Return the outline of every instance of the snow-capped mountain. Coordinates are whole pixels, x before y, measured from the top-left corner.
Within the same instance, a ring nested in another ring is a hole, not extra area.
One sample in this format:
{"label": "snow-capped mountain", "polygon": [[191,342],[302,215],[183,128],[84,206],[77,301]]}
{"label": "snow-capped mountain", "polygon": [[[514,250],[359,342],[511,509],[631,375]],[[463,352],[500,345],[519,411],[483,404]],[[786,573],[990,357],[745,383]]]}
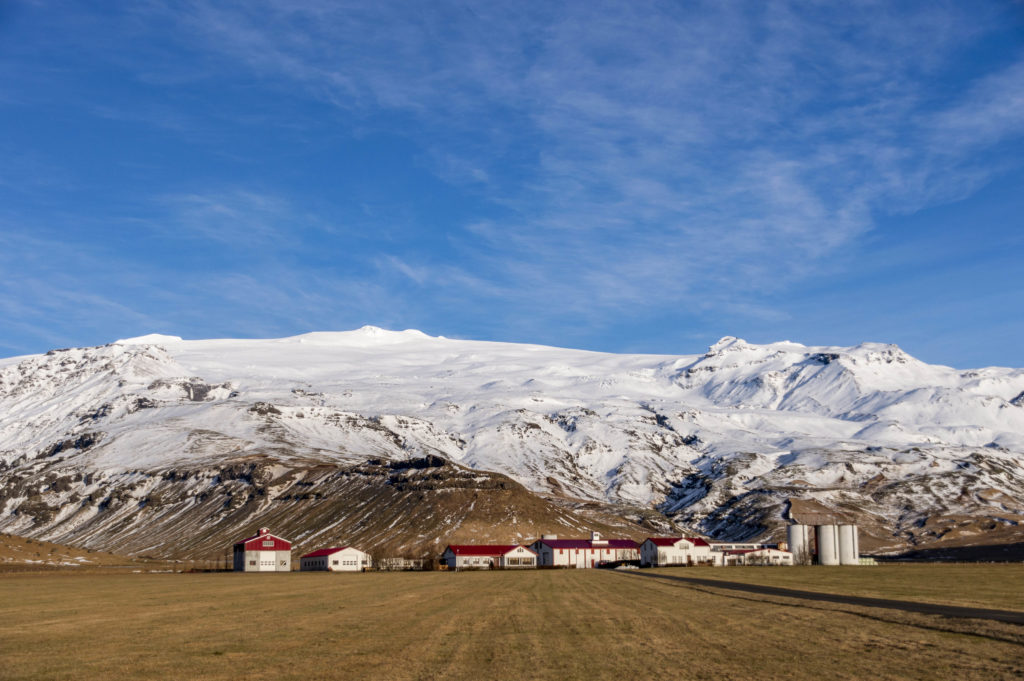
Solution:
{"label": "snow-capped mountain", "polygon": [[[660,512],[685,527],[724,539],[778,535],[786,512],[809,519],[834,513],[858,519],[878,547],[1020,540],[1024,514],[1024,370],[997,368],[963,371],[922,363],[892,345],[867,343],[852,347],[810,347],[788,342],[754,345],[727,336],[699,356],[620,355],[529,345],[456,340],[368,327],[270,340],[188,340],[156,335],[0,361],[0,530],[72,543],[160,553],[165,545],[147,527],[178,535],[209,525],[209,541],[268,514],[311,517],[347,536],[366,530],[365,541],[393,547],[445,542],[443,534],[472,523],[466,517],[423,528],[427,497],[387,528],[340,521],[371,498],[354,492],[354,478],[394,491],[396,470],[435,481],[422,489],[516,490],[518,507],[542,502],[531,520],[513,510],[496,532],[520,522],[516,537],[550,522],[581,531],[586,524],[585,508],[605,510],[599,522],[615,524],[613,513],[648,522]],[[309,522],[296,532],[312,538],[318,530]]]}

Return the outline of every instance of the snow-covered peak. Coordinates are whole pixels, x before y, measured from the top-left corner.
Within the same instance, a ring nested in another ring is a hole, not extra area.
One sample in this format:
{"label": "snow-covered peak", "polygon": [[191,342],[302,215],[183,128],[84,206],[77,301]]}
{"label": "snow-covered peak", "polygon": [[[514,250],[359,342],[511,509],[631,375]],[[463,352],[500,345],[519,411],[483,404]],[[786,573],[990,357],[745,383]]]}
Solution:
{"label": "snow-covered peak", "polygon": [[278,340],[282,343],[293,343],[323,346],[356,347],[368,347],[404,343],[420,340],[429,340],[433,338],[418,330],[410,329],[402,331],[393,331],[370,325],[366,325],[356,330],[335,332],[312,332]]}
{"label": "snow-covered peak", "polygon": [[924,364],[901,349],[898,345],[873,342],[865,342],[846,349],[846,354],[855,359],[866,364]]}
{"label": "snow-covered peak", "polygon": [[158,345],[172,343],[179,343],[184,342],[182,338],[178,336],[168,335],[153,333],[145,335],[131,338],[115,340],[113,344],[120,345]]}
{"label": "snow-covered peak", "polygon": [[742,339],[731,336],[724,336],[709,347],[708,352],[709,355],[718,354],[733,349],[740,349],[746,347],[747,343]]}

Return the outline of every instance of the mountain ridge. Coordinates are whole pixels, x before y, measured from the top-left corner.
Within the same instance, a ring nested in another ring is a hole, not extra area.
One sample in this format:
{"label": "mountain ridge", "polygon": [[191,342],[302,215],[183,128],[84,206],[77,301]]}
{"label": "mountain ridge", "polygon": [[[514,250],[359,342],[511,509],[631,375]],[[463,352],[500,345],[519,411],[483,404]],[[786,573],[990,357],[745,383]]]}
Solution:
{"label": "mountain ridge", "polygon": [[[727,335],[700,355],[625,355],[531,345],[445,339],[420,333],[365,327],[354,331],[316,332],[282,339],[197,341],[154,335],[0,361],[0,530],[49,539],[73,539],[65,508],[101,491],[81,484],[89,476],[106,476],[117,489],[133,471],[153,475],[193,468],[215,468],[258,455],[286,471],[320,464],[343,470],[371,459],[400,460],[436,456],[460,468],[505,476],[555,503],[583,503],[650,511],[661,523],[727,539],[779,536],[792,499],[820,504],[838,514],[858,517],[880,549],[1016,537],[1024,521],[1024,407],[1014,402],[1024,391],[1024,370],[993,367],[966,371],[925,364],[893,345],[868,342],[849,347],[805,346],[787,341],[759,346]],[[96,499],[88,522],[104,527]],[[47,478],[72,480],[63,492]],[[110,528],[89,534],[96,542]]]}

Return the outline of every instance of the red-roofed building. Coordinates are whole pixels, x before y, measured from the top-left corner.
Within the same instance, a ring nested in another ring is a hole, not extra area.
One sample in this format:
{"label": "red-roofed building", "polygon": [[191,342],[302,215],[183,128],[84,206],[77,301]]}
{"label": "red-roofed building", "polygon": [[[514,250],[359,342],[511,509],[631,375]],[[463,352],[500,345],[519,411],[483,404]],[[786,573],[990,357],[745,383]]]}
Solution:
{"label": "red-roofed building", "polygon": [[635,541],[628,539],[602,539],[599,533],[593,531],[591,539],[559,539],[554,536],[544,536],[529,546],[538,554],[537,566],[593,568],[602,563],[639,559],[638,548]]}
{"label": "red-roofed building", "polygon": [[532,549],[520,545],[512,544],[510,545],[448,545],[440,560],[450,569],[535,568],[536,566],[536,554]]}
{"label": "red-roofed building", "polygon": [[332,547],[318,550],[305,555],[300,558],[300,570],[305,571],[359,572],[372,566],[371,556],[353,547]]}
{"label": "red-roofed building", "polygon": [[291,542],[271,534],[268,528],[259,528],[258,533],[234,544],[233,551],[233,559],[234,571],[253,572],[287,572],[291,570]]}
{"label": "red-roofed building", "polygon": [[670,565],[709,565],[714,564],[715,558],[710,545],[704,539],[695,537],[650,537],[641,544],[639,550],[641,565],[656,567]]}

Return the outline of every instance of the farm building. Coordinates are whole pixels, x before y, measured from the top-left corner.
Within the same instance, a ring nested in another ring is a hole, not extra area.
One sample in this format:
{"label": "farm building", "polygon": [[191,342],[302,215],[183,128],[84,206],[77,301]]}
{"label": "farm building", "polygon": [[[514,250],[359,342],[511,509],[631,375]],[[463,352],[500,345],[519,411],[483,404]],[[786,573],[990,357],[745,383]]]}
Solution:
{"label": "farm building", "polygon": [[441,562],[450,569],[529,568],[533,568],[537,566],[536,553],[532,550],[521,545],[449,545],[441,556]]}
{"label": "farm building", "polygon": [[752,542],[716,542],[710,544],[712,551],[719,552],[757,550],[765,548],[783,548],[776,544],[768,544]]}
{"label": "farm building", "polygon": [[790,566],[794,565],[794,555],[790,552],[772,548],[762,547],[764,548],[728,550],[721,552],[723,564],[727,566],[734,565],[781,565]]}
{"label": "farm building", "polygon": [[300,570],[307,571],[358,572],[370,567],[372,563],[370,556],[364,552],[352,547],[335,547],[318,550],[305,555],[300,558]]}
{"label": "farm building", "polygon": [[708,542],[701,538],[673,537],[650,537],[641,544],[639,550],[641,565],[656,567],[670,565],[710,565],[715,563],[715,557]]}
{"label": "farm building", "polygon": [[602,539],[599,533],[593,532],[590,540],[574,539],[560,539],[551,535],[546,535],[529,546],[536,552],[538,566],[593,568],[602,563],[629,560],[639,560],[639,554],[636,542],[629,539]]}
{"label": "farm building", "polygon": [[426,569],[428,565],[432,563],[431,559],[407,557],[383,557],[376,561],[375,566],[377,569],[385,571],[418,571]]}
{"label": "farm building", "polygon": [[291,570],[291,542],[271,534],[268,528],[259,528],[257,534],[233,544],[233,571],[254,572],[287,572]]}

